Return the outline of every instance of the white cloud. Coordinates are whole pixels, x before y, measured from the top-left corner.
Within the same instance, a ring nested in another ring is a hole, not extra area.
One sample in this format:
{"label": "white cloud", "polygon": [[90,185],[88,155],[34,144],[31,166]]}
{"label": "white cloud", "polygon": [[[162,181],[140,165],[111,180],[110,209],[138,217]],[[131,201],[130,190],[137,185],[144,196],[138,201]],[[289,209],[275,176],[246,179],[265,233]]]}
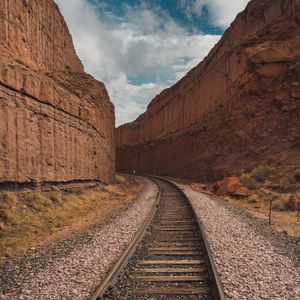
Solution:
{"label": "white cloud", "polygon": [[152,83],[137,85],[133,85],[128,82],[126,76],[122,75],[115,80],[108,83],[107,87],[110,93],[112,99],[118,99],[117,103],[116,116],[119,124],[125,123],[129,121],[132,121],[138,116],[145,111],[145,109],[149,101],[160,91],[166,88],[167,86]]}
{"label": "white cloud", "polygon": [[122,19],[112,14],[103,20],[92,5],[85,0],[74,0],[70,1],[60,0],[55,0],[65,18],[73,37],[75,48],[85,67],[86,71],[105,83],[111,98],[116,107],[117,125],[134,120],[139,114],[143,112],[151,99],[163,89],[172,84],[186,73],[190,69],[200,62],[221,36],[211,35],[191,34],[175,23],[168,13],[157,7],[150,9],[145,3],[139,6],[126,6],[126,12]]}
{"label": "white cloud", "polygon": [[222,0],[194,0],[192,6],[193,6],[192,10],[195,15],[201,16],[202,11],[204,6],[207,6],[209,11],[212,18],[213,25],[223,27],[224,29],[228,27],[238,13],[244,9],[249,1],[250,0],[231,0],[230,2]]}

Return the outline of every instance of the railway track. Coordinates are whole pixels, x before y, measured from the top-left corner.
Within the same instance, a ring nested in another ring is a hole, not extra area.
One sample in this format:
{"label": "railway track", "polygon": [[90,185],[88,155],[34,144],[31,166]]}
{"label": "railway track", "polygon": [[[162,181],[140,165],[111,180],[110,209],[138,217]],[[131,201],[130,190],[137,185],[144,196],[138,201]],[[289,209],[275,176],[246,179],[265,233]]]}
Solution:
{"label": "railway track", "polygon": [[91,298],[91,300],[100,299],[131,299],[202,299],[225,299],[222,290],[205,238],[187,198],[176,186],[166,181],[157,178],[153,180],[160,186],[160,200],[155,211],[139,232],[139,236],[132,243],[108,276],[104,283],[102,283]]}

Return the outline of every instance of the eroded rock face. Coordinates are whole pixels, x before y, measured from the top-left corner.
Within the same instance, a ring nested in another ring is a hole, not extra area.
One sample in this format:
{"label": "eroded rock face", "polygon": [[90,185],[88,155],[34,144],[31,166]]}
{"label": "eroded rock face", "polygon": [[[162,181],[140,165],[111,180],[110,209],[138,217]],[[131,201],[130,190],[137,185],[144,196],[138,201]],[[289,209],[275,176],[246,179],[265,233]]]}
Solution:
{"label": "eroded rock face", "polygon": [[0,0],[0,34],[1,48],[5,48],[11,50],[12,54],[19,58],[23,62],[39,69],[50,71],[60,71],[71,70],[75,72],[83,72],[83,66],[76,54],[73,45],[72,38],[67,27],[65,22],[53,0]]}
{"label": "eroded rock face", "polygon": [[70,34],[56,4],[51,0],[3,0],[0,4],[0,135],[0,182],[36,182],[83,180],[99,180],[105,182],[113,182],[115,173],[114,140],[114,108],[109,99],[105,86],[83,71],[83,67],[75,52]]}
{"label": "eroded rock face", "polygon": [[121,171],[133,171],[190,178],[205,181],[214,181],[227,176],[236,175],[261,163],[272,164],[299,165],[300,157],[300,38],[300,1],[270,0],[272,1],[253,0],[248,5],[244,12],[240,13],[220,41],[203,61],[176,84],[159,95],[149,104],[146,112],[133,122],[119,127],[116,131],[117,155],[117,169]]}

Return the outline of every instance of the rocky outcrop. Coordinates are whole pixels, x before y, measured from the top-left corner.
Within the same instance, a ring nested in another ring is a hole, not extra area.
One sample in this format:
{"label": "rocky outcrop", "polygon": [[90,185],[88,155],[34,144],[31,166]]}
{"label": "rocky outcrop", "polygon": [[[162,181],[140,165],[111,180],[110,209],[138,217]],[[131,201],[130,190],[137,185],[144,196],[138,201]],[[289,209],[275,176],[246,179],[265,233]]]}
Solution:
{"label": "rocky outcrop", "polygon": [[114,147],[114,110],[104,85],[85,73],[81,62],[75,52],[70,34],[56,4],[51,0],[3,0],[0,4],[0,161],[0,182],[3,184],[11,182],[23,183],[38,182],[63,182],[76,180],[97,180],[111,183],[114,179],[115,166]]}
{"label": "rocky outcrop", "polygon": [[230,196],[240,198],[248,196],[250,192],[241,182],[239,177],[228,177],[224,179],[220,181],[219,181],[213,185],[213,189],[216,195],[219,196]]}
{"label": "rocky outcrop", "polygon": [[205,181],[214,181],[227,176],[236,175],[261,163],[293,165],[299,164],[300,150],[300,38],[300,0],[294,0],[252,0],[241,14],[240,13],[220,41],[202,62],[171,88],[165,90],[150,103],[146,112],[133,122],[119,127],[116,131],[117,155],[117,169],[121,171],[133,171],[190,178]]}

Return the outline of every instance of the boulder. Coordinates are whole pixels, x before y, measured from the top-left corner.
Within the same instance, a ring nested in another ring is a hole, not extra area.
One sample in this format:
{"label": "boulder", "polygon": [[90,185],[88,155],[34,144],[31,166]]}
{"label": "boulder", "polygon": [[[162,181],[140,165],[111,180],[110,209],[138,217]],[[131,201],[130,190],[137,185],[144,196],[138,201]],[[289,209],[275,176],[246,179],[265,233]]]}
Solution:
{"label": "boulder", "polygon": [[249,195],[249,190],[244,186],[242,184],[239,177],[229,177],[217,182],[214,186],[214,190],[216,195],[219,196],[231,196],[239,198],[240,197],[245,197]]}

